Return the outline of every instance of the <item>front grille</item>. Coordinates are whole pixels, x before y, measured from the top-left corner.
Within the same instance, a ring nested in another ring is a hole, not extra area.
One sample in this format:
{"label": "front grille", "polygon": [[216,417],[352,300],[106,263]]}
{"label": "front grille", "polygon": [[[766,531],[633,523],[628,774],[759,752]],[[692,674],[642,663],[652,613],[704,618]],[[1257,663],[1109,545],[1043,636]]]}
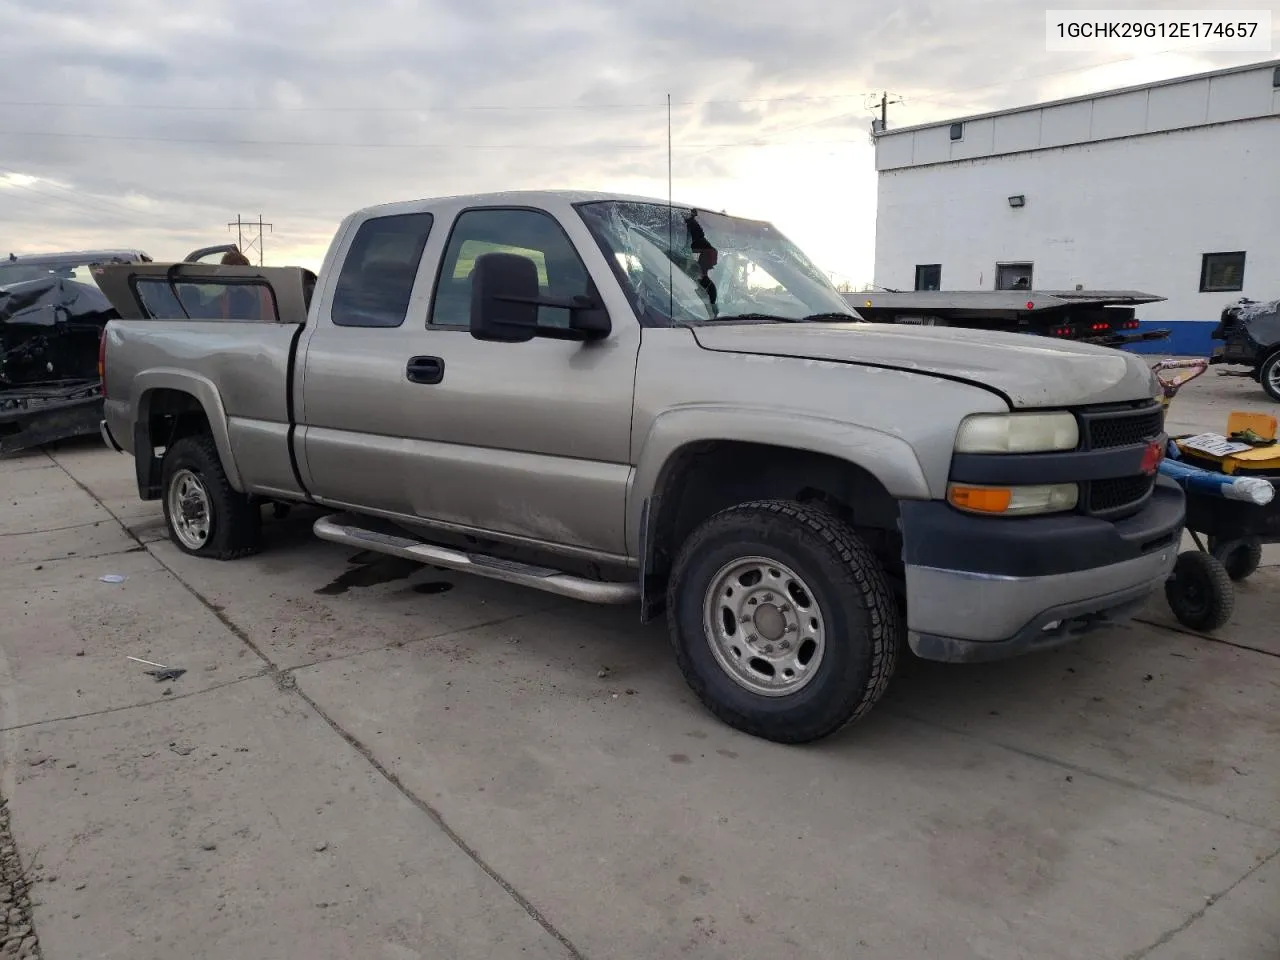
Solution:
{"label": "front grille", "polygon": [[1155,477],[1143,475],[1089,481],[1084,487],[1084,511],[1095,516],[1120,513],[1127,508],[1135,509],[1150,495],[1155,483]]}
{"label": "front grille", "polygon": [[1111,413],[1093,415],[1086,413],[1082,418],[1085,425],[1085,444],[1088,449],[1104,449],[1145,443],[1159,436],[1163,431],[1164,411],[1158,406],[1153,409],[1149,408],[1135,412],[1115,414]]}

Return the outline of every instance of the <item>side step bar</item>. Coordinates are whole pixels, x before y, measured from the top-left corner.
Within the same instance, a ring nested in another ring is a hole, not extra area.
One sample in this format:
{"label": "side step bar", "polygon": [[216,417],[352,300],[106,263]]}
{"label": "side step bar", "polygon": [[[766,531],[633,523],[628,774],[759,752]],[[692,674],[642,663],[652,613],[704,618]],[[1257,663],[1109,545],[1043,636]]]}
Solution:
{"label": "side step bar", "polygon": [[412,538],[408,533],[394,534],[362,527],[360,519],[350,513],[321,517],[312,527],[317,538],[362,549],[396,556],[426,564],[520,585],[578,600],[600,604],[620,604],[638,601],[640,594],[638,584],[596,581],[550,569],[431,544]]}

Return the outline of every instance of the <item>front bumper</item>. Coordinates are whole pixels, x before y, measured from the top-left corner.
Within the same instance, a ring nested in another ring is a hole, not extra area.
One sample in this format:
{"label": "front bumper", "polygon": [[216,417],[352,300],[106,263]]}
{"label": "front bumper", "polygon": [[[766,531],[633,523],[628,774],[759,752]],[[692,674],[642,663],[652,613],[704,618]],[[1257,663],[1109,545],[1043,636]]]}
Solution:
{"label": "front bumper", "polygon": [[1139,610],[1172,572],[1185,520],[1185,499],[1177,485],[1161,477],[1147,505],[1136,515],[1114,522],[1073,515],[1036,518],[1004,519],[969,516],[940,503],[904,504],[903,522],[910,647],[921,658],[954,662],[1002,659],[1057,646],[1094,629],[1126,620]]}

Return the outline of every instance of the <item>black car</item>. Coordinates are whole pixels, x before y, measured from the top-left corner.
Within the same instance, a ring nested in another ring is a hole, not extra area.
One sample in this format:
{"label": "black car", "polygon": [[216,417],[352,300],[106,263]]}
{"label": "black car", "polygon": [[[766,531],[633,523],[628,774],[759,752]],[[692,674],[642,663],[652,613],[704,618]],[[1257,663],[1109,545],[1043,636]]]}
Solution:
{"label": "black car", "polygon": [[99,341],[106,323],[118,314],[95,284],[90,267],[95,264],[145,262],[151,259],[138,250],[98,250],[23,256],[10,255],[0,261],[0,455],[77,435],[97,433],[102,401],[97,363]]}
{"label": "black car", "polygon": [[1280,300],[1265,302],[1242,299],[1223,311],[1219,322],[1210,337],[1223,343],[1214,349],[1209,362],[1247,366],[1270,398],[1280,403]]}

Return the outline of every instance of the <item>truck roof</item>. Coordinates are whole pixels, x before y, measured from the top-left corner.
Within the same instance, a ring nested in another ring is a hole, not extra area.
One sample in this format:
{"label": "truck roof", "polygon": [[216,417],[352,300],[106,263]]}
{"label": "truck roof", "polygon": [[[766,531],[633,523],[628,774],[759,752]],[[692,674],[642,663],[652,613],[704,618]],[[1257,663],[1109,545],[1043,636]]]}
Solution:
{"label": "truck roof", "polygon": [[[383,214],[392,209],[428,211],[437,206],[477,205],[484,206],[509,204],[542,207],[606,201],[616,201],[668,205],[668,200],[644,196],[595,191],[557,189],[542,190],[522,190],[479,193],[390,202],[367,207],[355,212],[354,216],[362,219],[374,213]],[[672,201],[674,207],[698,209],[712,209],[701,205]]]}
{"label": "truck roof", "polygon": [[0,266],[6,263],[32,266],[73,266],[98,262],[143,262],[151,259],[145,252],[135,249],[95,249],[89,250],[20,255],[10,254],[4,259],[0,261]]}

